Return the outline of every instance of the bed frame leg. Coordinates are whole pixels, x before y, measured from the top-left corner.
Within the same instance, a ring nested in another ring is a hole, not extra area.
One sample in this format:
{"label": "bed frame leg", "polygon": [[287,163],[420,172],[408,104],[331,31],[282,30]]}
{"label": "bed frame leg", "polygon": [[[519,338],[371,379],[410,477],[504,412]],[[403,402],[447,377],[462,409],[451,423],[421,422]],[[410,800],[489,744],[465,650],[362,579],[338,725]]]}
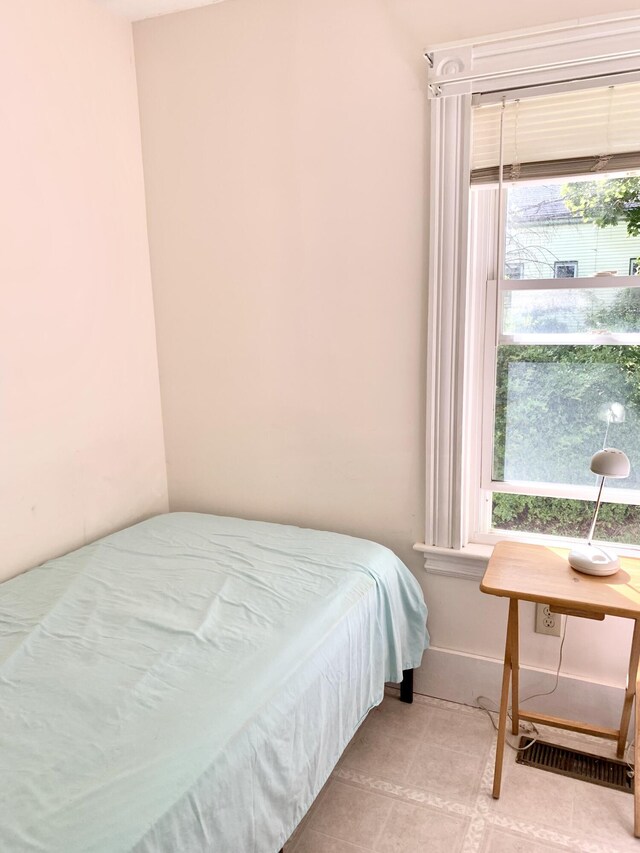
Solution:
{"label": "bed frame leg", "polygon": [[413,702],[413,669],[409,669],[407,670],[403,670],[403,678],[400,687],[400,701],[410,704]]}

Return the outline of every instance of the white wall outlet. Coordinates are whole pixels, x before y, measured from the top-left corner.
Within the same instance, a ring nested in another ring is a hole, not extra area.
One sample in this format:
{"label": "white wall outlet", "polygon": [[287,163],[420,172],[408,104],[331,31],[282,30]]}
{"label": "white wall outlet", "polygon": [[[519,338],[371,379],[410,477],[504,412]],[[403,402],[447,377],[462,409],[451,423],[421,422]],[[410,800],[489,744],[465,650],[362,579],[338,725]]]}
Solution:
{"label": "white wall outlet", "polygon": [[536,606],[535,632],[537,633],[555,636],[560,636],[561,632],[561,614],[556,614],[551,612],[548,604],[537,603]]}

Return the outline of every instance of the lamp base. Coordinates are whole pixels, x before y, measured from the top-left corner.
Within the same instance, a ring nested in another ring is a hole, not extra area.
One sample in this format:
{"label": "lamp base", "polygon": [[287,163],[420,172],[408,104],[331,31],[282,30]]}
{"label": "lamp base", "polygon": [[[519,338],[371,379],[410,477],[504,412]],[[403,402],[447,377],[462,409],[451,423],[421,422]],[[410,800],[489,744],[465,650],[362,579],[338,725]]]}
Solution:
{"label": "lamp base", "polygon": [[590,544],[573,549],[569,554],[568,559],[570,566],[574,569],[583,573],[598,576],[607,576],[615,573],[620,569],[619,557],[613,552]]}

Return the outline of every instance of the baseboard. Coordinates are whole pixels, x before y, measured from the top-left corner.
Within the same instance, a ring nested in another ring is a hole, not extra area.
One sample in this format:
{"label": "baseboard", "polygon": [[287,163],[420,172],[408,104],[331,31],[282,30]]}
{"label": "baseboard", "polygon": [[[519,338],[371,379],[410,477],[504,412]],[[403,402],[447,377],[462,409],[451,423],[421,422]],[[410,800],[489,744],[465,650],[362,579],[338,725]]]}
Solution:
{"label": "baseboard", "polygon": [[[446,700],[474,706],[478,696],[486,697],[494,708],[498,708],[502,674],[502,661],[443,648],[433,647],[426,651],[421,667],[415,671],[414,680],[415,692]],[[576,719],[612,728],[618,728],[624,695],[624,688],[606,685],[585,679],[561,674],[557,690],[552,695],[539,697],[525,704],[526,708],[555,716]],[[520,698],[551,689],[555,683],[555,673],[521,665],[520,674]]]}

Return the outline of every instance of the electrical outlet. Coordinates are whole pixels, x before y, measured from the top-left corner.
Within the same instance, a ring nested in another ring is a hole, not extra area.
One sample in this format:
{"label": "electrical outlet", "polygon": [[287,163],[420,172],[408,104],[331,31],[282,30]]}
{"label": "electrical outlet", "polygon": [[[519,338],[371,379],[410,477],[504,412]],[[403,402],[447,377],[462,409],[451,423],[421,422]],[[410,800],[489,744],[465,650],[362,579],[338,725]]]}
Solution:
{"label": "electrical outlet", "polygon": [[555,614],[550,611],[549,605],[537,603],[536,606],[536,611],[535,632],[537,633],[555,636],[560,636],[561,630],[561,618],[560,614]]}

